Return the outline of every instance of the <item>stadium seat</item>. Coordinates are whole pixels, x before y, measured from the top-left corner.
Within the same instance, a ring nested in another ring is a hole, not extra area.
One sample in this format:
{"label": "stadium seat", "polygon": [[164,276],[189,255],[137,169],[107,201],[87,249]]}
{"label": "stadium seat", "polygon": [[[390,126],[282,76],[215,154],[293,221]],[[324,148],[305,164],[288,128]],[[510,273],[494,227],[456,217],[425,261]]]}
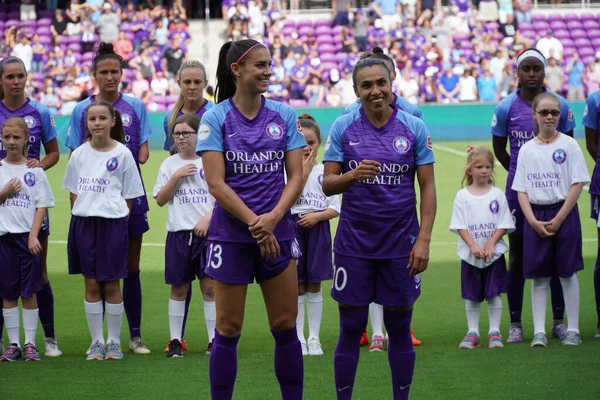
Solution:
{"label": "stadium seat", "polygon": [[329,28],[332,24],[332,20],[330,19],[317,19],[319,20],[315,21],[315,28],[319,26],[329,26]]}
{"label": "stadium seat", "polygon": [[[298,21],[297,26],[298,30],[299,29],[304,26],[308,26],[311,27],[313,26],[313,22],[310,20],[305,19]],[[296,29],[295,26],[294,29]]]}
{"label": "stadium seat", "polygon": [[51,31],[49,26],[38,26],[36,30],[36,33],[41,36],[43,35],[47,35],[49,36],[51,35]]}
{"label": "stadium seat", "polygon": [[545,21],[535,21],[533,24],[534,27],[536,31],[541,31],[549,29],[549,23],[544,20]]}
{"label": "stadium seat", "polygon": [[576,53],[578,51],[574,48],[572,47],[568,47],[563,49],[563,59],[570,59],[572,55]]}
{"label": "stadium seat", "polygon": [[532,20],[534,23],[542,21],[546,22],[546,15],[544,14],[539,14],[535,13],[533,14],[532,15]]}
{"label": "stadium seat", "polygon": [[589,19],[591,20],[586,20],[582,22],[582,28],[587,30],[588,29],[596,29],[600,27],[600,25],[597,20]]}
{"label": "stadium seat", "polygon": [[40,39],[39,40],[40,44],[44,45],[45,46],[50,46],[51,44],[51,37],[49,36],[44,36],[40,35]]}
{"label": "stadium seat", "polygon": [[580,20],[584,21],[589,20],[596,20],[598,16],[591,13],[583,13],[579,15]]}
{"label": "stadium seat", "polygon": [[[559,39],[560,40],[564,38],[568,38],[572,37],[570,32],[566,30],[560,30],[553,32],[553,36]],[[541,35],[539,36],[545,36],[545,32],[537,32]]]}
{"label": "stadium seat", "polygon": [[[567,29],[567,25],[564,21],[560,20],[553,20],[555,21],[550,21],[550,27],[552,30]],[[573,24],[570,24],[570,28],[574,28],[571,25]]]}
{"label": "stadium seat", "polygon": [[572,39],[568,38],[565,38],[560,40],[563,47],[576,47],[576,45],[574,41]]}
{"label": "stadium seat", "polygon": [[587,38],[588,36],[588,34],[583,30],[573,30],[569,32],[572,39],[583,38]]}
{"label": "stadium seat", "polygon": [[524,21],[519,24],[519,30],[532,30],[533,28],[533,27],[532,23],[525,21]]}
{"label": "stadium seat", "polygon": [[570,23],[570,22],[575,21],[579,21],[579,19],[580,19],[578,15],[574,13],[568,13],[564,15],[564,20]]}
{"label": "stadium seat", "polygon": [[559,14],[550,14],[547,19],[550,24],[552,24],[552,22],[561,21],[562,23],[563,19],[563,16]]}
{"label": "stadium seat", "polygon": [[38,29],[40,26],[48,26],[48,27],[52,25],[52,20],[48,18],[41,18],[37,21],[37,25]]}
{"label": "stadium seat", "polygon": [[592,29],[587,31],[587,36],[591,39],[596,38],[600,38],[600,29]]}
{"label": "stadium seat", "polygon": [[584,25],[581,21],[577,20],[572,20],[574,21],[566,21],[567,27],[567,29],[584,29]]}
{"label": "stadium seat", "polygon": [[599,50],[600,48],[600,38],[592,38],[591,41],[591,45],[597,50]]}

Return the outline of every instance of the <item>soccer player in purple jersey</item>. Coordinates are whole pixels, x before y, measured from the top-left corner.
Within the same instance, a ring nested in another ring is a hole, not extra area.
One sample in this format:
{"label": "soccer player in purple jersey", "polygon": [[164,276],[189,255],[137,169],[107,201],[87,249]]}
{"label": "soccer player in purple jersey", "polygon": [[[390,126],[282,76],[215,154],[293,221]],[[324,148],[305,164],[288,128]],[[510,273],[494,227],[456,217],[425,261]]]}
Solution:
{"label": "soccer player in purple jersey", "polygon": [[[170,152],[171,156],[176,153],[177,149],[171,135],[176,119],[188,113],[192,113],[201,118],[207,110],[214,106],[213,102],[206,99],[202,96],[207,85],[207,77],[206,70],[203,64],[195,59],[183,62],[177,74],[177,81],[181,91],[173,110],[167,112],[164,121],[164,125],[165,139],[163,149]],[[182,350],[187,350],[187,344],[185,338],[185,330],[192,294],[192,288],[190,284],[190,288],[187,293],[181,338]],[[214,304],[214,298],[208,294],[213,291],[208,289],[203,294],[205,304]],[[168,352],[168,345],[164,352]]]}
{"label": "soccer player in purple jersey", "polygon": [[175,120],[186,113],[195,113],[200,119],[207,110],[213,107],[214,103],[204,98],[203,94],[208,84],[206,70],[203,64],[196,60],[188,60],[183,62],[177,74],[177,82],[181,90],[179,97],[172,110],[166,112],[164,124],[165,139],[163,149],[173,154],[177,151],[172,138],[170,134],[172,131]]}
{"label": "soccer player in purple jersey", "polygon": [[[491,125],[493,147],[496,158],[508,172],[506,191],[509,207],[515,221],[516,230],[508,235],[510,246],[508,271],[507,296],[511,323],[507,343],[523,342],[523,331],[521,320],[525,280],[523,276],[523,226],[525,219],[515,191],[511,189],[516,168],[519,151],[522,145],[535,137],[535,122],[532,112],[532,104],[535,97],[544,92],[553,93],[544,87],[546,59],[537,49],[527,49],[517,57],[517,73],[520,87],[496,106]],[[555,276],[550,283],[553,314],[552,335],[562,340],[566,337],[567,328],[564,323],[564,299],[559,279]],[[571,108],[563,98],[554,93],[561,103],[561,114],[558,124],[558,129],[572,138],[575,125]],[[510,142],[510,154],[505,149]]]}
{"label": "soccer player in purple jersey", "polygon": [[[428,131],[422,121],[392,105],[391,72],[381,59],[367,58],[359,61],[353,72],[354,89],[362,104],[360,109],[337,119],[331,129],[324,156],[325,170],[323,189],[326,196],[344,193],[340,218],[334,244],[334,270],[332,297],[339,303],[340,333],[334,356],[334,369],[337,399],[351,399],[359,357],[360,339],[367,323],[369,304],[373,302],[384,306],[384,322],[389,336],[388,357],[392,375],[393,399],[407,399],[415,367],[415,355],[410,332],[413,305],[419,296],[421,288],[421,273],[427,268],[431,236],[436,210],[436,201],[432,147]],[[420,209],[421,227],[417,218],[414,182],[415,174],[419,182],[421,203]]]}
{"label": "soccer player in purple jersey", "polygon": [[[595,166],[593,172],[589,191],[591,196],[591,217],[598,223],[600,192],[600,162],[599,143],[600,137],[598,134],[600,118],[600,90],[589,94],[584,112],[583,123],[585,127],[586,146],[589,154],[595,161]],[[594,272],[594,284],[596,308],[598,318],[597,329],[595,336],[596,339],[600,339],[600,227],[598,227],[598,252]]]}
{"label": "soccer player in purple jersey", "polygon": [[[98,100],[103,100],[109,102],[120,112],[125,133],[125,144],[133,155],[141,175],[140,164],[144,164],[149,158],[148,141],[152,134],[145,105],[142,101],[134,97],[122,95],[119,91],[119,87],[122,74],[122,58],[114,52],[113,45],[101,42],[93,62],[93,74],[99,87],[99,93],[78,103],[75,107],[71,116],[69,130],[66,141],[66,146],[73,150],[77,149],[84,141],[86,129],[86,113],[89,105]],[[141,336],[142,296],[140,277],[140,258],[143,234],[149,230],[147,215],[149,209],[146,194],[133,201],[131,213],[128,222],[129,235],[128,258],[128,274],[123,283],[123,300],[130,333],[130,339],[129,350],[137,354],[149,354],[150,350],[146,346]]]}
{"label": "soccer player in purple jersey", "polygon": [[209,228],[209,253],[205,273],[215,280],[215,297],[217,312],[217,322],[210,364],[211,395],[214,400],[231,399],[237,372],[237,347],[243,323],[247,285],[256,279],[260,284],[268,314],[269,323],[275,342],[274,367],[283,400],[301,399],[303,391],[303,362],[301,346],[296,332],[297,300],[297,273],[295,260],[301,255],[295,236],[290,210],[302,191],[302,153],[306,144],[295,113],[289,106],[264,98],[271,74],[271,56],[267,48],[255,40],[243,40],[224,44],[219,54],[216,95],[218,104],[204,115],[198,133],[197,154],[201,153],[210,192],[217,200]]}
{"label": "soccer player in purple jersey", "polygon": [[[8,119],[14,117],[22,118],[29,128],[28,158],[27,165],[31,168],[39,167],[47,170],[55,165],[59,159],[59,150],[56,130],[54,120],[46,106],[36,101],[26,98],[24,90],[27,77],[27,72],[21,59],[14,57],[8,57],[0,62],[0,126]],[[39,239],[42,246],[41,261],[43,287],[37,294],[37,299],[39,307],[39,317],[44,331],[45,341],[45,356],[56,357],[62,354],[56,339],[54,325],[54,298],[52,288],[48,278],[47,263],[48,237],[50,233],[48,214],[47,212],[42,228],[39,232]],[[0,160],[6,157],[6,152],[0,138]],[[0,315],[0,347],[2,347],[2,330],[3,320]],[[40,161],[42,144],[45,152],[44,158]]]}

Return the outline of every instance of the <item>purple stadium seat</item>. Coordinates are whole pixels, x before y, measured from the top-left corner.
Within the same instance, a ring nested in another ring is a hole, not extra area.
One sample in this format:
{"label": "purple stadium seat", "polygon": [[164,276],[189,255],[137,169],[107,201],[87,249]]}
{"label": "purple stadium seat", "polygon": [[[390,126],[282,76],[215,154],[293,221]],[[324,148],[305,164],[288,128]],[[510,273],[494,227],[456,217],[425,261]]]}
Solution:
{"label": "purple stadium seat", "polygon": [[51,38],[48,34],[48,36],[44,35],[40,35],[40,39],[39,40],[40,44],[44,45],[45,46],[49,46],[51,43]]}
{"label": "purple stadium seat", "polygon": [[552,14],[548,16],[548,22],[551,23],[557,21],[563,21],[563,16],[560,14]]}
{"label": "purple stadium seat", "polygon": [[540,21],[546,21],[546,15],[544,14],[540,14],[534,13],[536,14],[532,14],[532,20],[534,23]]}
{"label": "purple stadium seat", "polygon": [[582,24],[582,28],[586,30],[589,29],[596,29],[600,27],[600,24],[595,20],[584,20]]}
{"label": "purple stadium seat", "polygon": [[74,53],[73,56],[75,57],[77,64],[80,64],[82,60],[82,54],[78,53]]}
{"label": "purple stadium seat", "polygon": [[563,38],[565,39],[560,39],[560,41],[564,48],[565,47],[574,47],[576,46],[574,41],[572,39],[568,38]]}
{"label": "purple stadium seat", "polygon": [[69,44],[68,44],[67,48],[73,50],[73,52],[77,52],[81,53],[81,44],[79,43],[71,43]]}
{"label": "purple stadium seat", "polygon": [[320,36],[317,36],[316,41],[317,43],[322,44],[332,44],[334,43],[334,39],[330,36],[324,35]]}
{"label": "purple stadium seat", "polygon": [[569,22],[570,23],[572,21],[579,21],[579,17],[577,14],[573,13],[568,13],[564,16],[564,20]]}
{"label": "purple stadium seat", "polygon": [[22,21],[23,26],[27,27],[31,27],[35,28],[36,26],[36,22],[37,21],[33,20]]}
{"label": "purple stadium seat", "polygon": [[48,26],[48,27],[52,25],[52,20],[48,18],[42,18],[37,21],[37,25],[38,29],[40,26]]}
{"label": "purple stadium seat", "polygon": [[584,38],[588,37],[588,34],[583,30],[572,30],[571,33],[571,38],[574,39],[580,38]]}
{"label": "purple stadium seat", "polygon": [[591,13],[583,13],[579,15],[579,17],[582,21],[591,20],[596,20],[596,18],[597,16]]}
{"label": "purple stadium seat", "polygon": [[36,31],[35,27],[25,27],[25,33],[27,36],[31,36],[35,34],[36,32]]}
{"label": "purple stadium seat", "polygon": [[321,75],[321,80],[322,82],[326,82],[329,81],[330,75],[329,71],[324,71]]}
{"label": "purple stadium seat", "polygon": [[466,58],[470,57],[473,53],[473,50],[471,49],[465,49],[464,52]]}
{"label": "purple stadium seat", "polygon": [[598,50],[599,48],[600,50],[600,38],[593,38],[592,40],[591,38],[591,43],[594,48]]}
{"label": "purple stadium seat", "polygon": [[458,41],[462,41],[467,40],[469,39],[469,35],[465,33],[458,32],[454,34],[454,40]]}
{"label": "purple stadium seat", "polygon": [[59,36],[58,39],[59,43],[61,46],[65,46],[68,45],[68,37],[64,36]]}
{"label": "purple stadium seat", "polygon": [[69,44],[76,43],[80,43],[81,41],[81,37],[77,35],[72,35],[74,36],[67,36],[66,43]]}
{"label": "purple stadium seat", "polygon": [[281,31],[284,36],[288,36],[292,34],[290,33],[296,32],[296,29],[292,27],[284,27]]}
{"label": "purple stadium seat", "polygon": [[306,35],[311,32],[313,32],[313,28],[308,26],[302,26],[304,27],[300,27],[297,31],[299,35]]}
{"label": "purple stadium seat", "polygon": [[[167,96],[167,101],[170,103],[175,104],[177,101],[179,97],[180,96],[176,96],[172,95],[171,96]],[[132,71],[134,73],[134,77],[136,72],[137,71]]]}
{"label": "purple stadium seat", "polygon": [[571,58],[572,55],[578,51],[574,48],[568,47],[570,48],[564,48],[563,51],[563,59]]}
{"label": "purple stadium seat", "polygon": [[[38,11],[37,14],[38,18],[43,19],[52,19],[54,15],[54,12],[51,10],[40,10],[42,11]],[[38,23],[39,25],[39,20]]]}
{"label": "purple stadium seat", "polygon": [[499,25],[497,22],[489,22],[485,24],[486,31],[487,30],[492,31],[496,29],[498,29]]}
{"label": "purple stadium seat", "polygon": [[302,107],[306,107],[308,104],[306,100],[300,99],[290,99],[289,101],[289,105],[292,107],[297,107],[295,108]]}
{"label": "purple stadium seat", "polygon": [[[300,20],[299,22],[298,20],[297,27],[298,29],[303,26],[308,26],[312,27],[313,26],[313,22],[310,20]],[[293,28],[293,25],[292,26]]]}
{"label": "purple stadium seat", "polygon": [[291,27],[296,28],[296,22],[288,19],[289,20],[285,20],[283,24],[283,27]]}
{"label": "purple stadium seat", "polygon": [[134,33],[130,31],[125,33],[125,37],[130,40],[133,41],[135,40],[135,35]]}
{"label": "purple stadium seat", "polygon": [[549,27],[549,23],[545,21],[535,21],[533,24],[534,27],[536,31],[543,30],[547,30]]}
{"label": "purple stadium seat", "polygon": [[594,29],[587,30],[587,37],[589,37],[591,39],[595,38],[599,38],[600,36],[600,29],[596,29],[598,28]]}
{"label": "purple stadium seat", "polygon": [[5,22],[5,26],[13,26],[11,25],[19,26],[20,24],[20,20],[18,19],[6,19]]}
{"label": "purple stadium seat", "polygon": [[519,30],[529,30],[533,29],[533,25],[530,22],[524,21],[519,24]]}
{"label": "purple stadium seat", "polygon": [[334,53],[335,51],[335,49],[333,45],[332,44],[324,43],[325,44],[321,44],[318,46],[318,50],[320,54],[327,53]]}
{"label": "purple stadium seat", "polygon": [[328,26],[320,26],[315,29],[315,34],[318,35],[331,35],[332,33],[332,29]]}
{"label": "purple stadium seat", "polygon": [[331,53],[325,53],[321,55],[320,56],[321,62],[325,63],[326,62],[335,62],[335,55]]}
{"label": "purple stadium seat", "polygon": [[324,72],[325,71],[329,71],[337,68],[337,63],[333,62],[326,62],[328,63],[323,63]]}
{"label": "purple stadium seat", "polygon": [[88,60],[90,61],[83,61],[81,64],[81,66],[82,68],[89,67],[91,68],[93,64],[92,60]]}
{"label": "purple stadium seat", "polygon": [[[564,21],[560,20],[553,20],[555,21],[550,21],[550,25],[551,29],[556,30],[563,29],[567,29],[567,25]],[[569,26],[569,28],[574,28],[571,26]]]}
{"label": "purple stadium seat", "polygon": [[[578,48],[586,46],[589,44],[589,40],[586,38],[578,38],[573,41],[573,42],[575,46],[576,47]],[[565,45],[564,41],[560,40],[564,47]]]}
{"label": "purple stadium seat", "polygon": [[51,35],[51,31],[49,26],[38,26],[36,30],[36,33],[41,36],[42,35]]}
{"label": "purple stadium seat", "polygon": [[340,25],[338,25],[332,28],[332,34],[337,35],[339,35],[341,31],[342,31],[344,27]]}
{"label": "purple stadium seat", "polygon": [[342,53],[338,53],[336,54],[335,55],[335,59],[337,63],[342,62],[346,59],[347,55],[348,54]]}
{"label": "purple stadium seat", "polygon": [[7,10],[10,12],[12,12],[19,13],[20,9],[20,5],[17,1],[17,3],[9,3],[8,6]]}
{"label": "purple stadium seat", "polygon": [[343,44],[339,42],[335,43],[334,44],[334,50],[336,53],[341,51],[343,47]]}
{"label": "purple stadium seat", "polygon": [[566,21],[567,27],[567,29],[584,29],[584,26],[582,22],[578,20],[575,20],[571,21]]}
{"label": "purple stadium seat", "polygon": [[[571,37],[571,33],[567,30],[556,30],[558,31],[553,31],[553,36],[561,40],[564,38],[569,38]],[[540,31],[537,33],[541,35],[539,36],[545,36],[546,32],[544,31]]]}
{"label": "purple stadium seat", "polygon": [[10,20],[15,20],[20,21],[20,12],[10,12],[8,13],[7,14],[7,19]]}
{"label": "purple stadium seat", "polygon": [[594,64],[595,60],[595,56],[587,56],[582,58],[583,63],[587,66],[587,65],[591,65]]}
{"label": "purple stadium seat", "polygon": [[583,47],[578,50],[580,57],[593,56],[595,55],[595,51],[593,48],[589,47]]}
{"label": "purple stadium seat", "polygon": [[461,48],[464,49],[471,49],[473,48],[473,44],[470,41],[466,40],[461,42]]}
{"label": "purple stadium seat", "polygon": [[331,26],[332,24],[332,20],[330,19],[319,19],[315,21],[315,28],[319,26]]}
{"label": "purple stadium seat", "polygon": [[33,73],[33,79],[36,80],[43,80],[44,78],[44,74],[40,72],[36,72],[38,73]]}
{"label": "purple stadium seat", "polygon": [[88,52],[83,54],[82,59],[84,62],[87,61],[92,61],[94,57],[94,56],[93,52]]}

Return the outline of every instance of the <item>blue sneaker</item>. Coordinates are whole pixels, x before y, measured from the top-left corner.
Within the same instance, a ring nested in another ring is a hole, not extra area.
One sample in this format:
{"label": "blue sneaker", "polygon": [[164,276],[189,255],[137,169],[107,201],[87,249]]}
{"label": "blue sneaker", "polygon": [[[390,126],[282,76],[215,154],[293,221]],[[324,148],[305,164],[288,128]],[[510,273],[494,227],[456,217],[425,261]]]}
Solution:
{"label": "blue sneaker", "polygon": [[86,359],[89,360],[104,360],[105,358],[105,348],[103,344],[99,341],[98,341],[92,345],[89,350],[91,350],[90,351]]}
{"label": "blue sneaker", "polygon": [[533,347],[547,347],[548,345],[548,338],[546,334],[544,333],[538,333],[536,334],[535,334],[530,346]]}
{"label": "blue sneaker", "polygon": [[569,331],[566,333],[566,337],[562,342],[563,345],[569,345],[576,346],[581,344],[582,342],[579,333],[573,331]]}
{"label": "blue sneaker", "polygon": [[120,347],[117,343],[113,342],[109,342],[106,346],[106,350],[105,357],[106,360],[119,360],[123,358],[123,354]]}
{"label": "blue sneaker", "polygon": [[459,346],[460,349],[473,349],[477,347],[479,347],[479,335],[475,332],[468,332],[464,339],[461,342]]}
{"label": "blue sneaker", "polygon": [[489,348],[503,348],[504,346],[502,338],[499,332],[497,331],[493,331],[488,334],[488,338]]}

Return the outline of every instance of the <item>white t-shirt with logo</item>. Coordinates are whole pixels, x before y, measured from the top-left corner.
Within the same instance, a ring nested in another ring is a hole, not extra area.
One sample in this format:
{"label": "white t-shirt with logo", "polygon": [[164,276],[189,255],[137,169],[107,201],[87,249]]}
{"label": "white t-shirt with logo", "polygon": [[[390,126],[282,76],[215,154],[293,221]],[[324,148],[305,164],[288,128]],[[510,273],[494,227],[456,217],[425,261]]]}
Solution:
{"label": "white t-shirt with logo", "polygon": [[[508,234],[515,230],[515,225],[509,209],[505,194],[499,189],[492,186],[488,193],[481,195],[473,195],[465,188],[461,189],[457,194],[454,201],[453,210],[449,231],[458,234],[459,229],[467,230],[475,243],[483,250],[488,241],[498,229],[506,229]],[[495,245],[493,258],[489,260],[475,258],[466,242],[459,237],[457,249],[457,254],[460,259],[477,268],[485,268],[501,257],[509,249],[502,237]]]}
{"label": "white t-shirt with logo", "polygon": [[159,192],[167,183],[176,171],[187,164],[195,164],[199,171],[194,175],[180,179],[177,185],[173,196],[168,203],[168,218],[166,226],[167,231],[174,232],[188,230],[192,230],[199,220],[203,217],[213,208],[215,201],[214,197],[209,194],[208,187],[205,177],[201,158],[194,160],[184,160],[178,153],[164,160],[159,169],[157,180],[153,192],[153,197],[156,198]]}
{"label": "white t-shirt with logo", "polygon": [[339,213],[341,208],[339,198],[337,195],[331,196],[326,196],[322,189],[322,184],[324,173],[324,164],[318,164],[313,167],[311,172],[300,196],[296,203],[292,206],[291,211],[292,215],[301,214],[305,214],[315,212],[323,211],[329,208],[333,209]]}
{"label": "white t-shirt with logo", "polygon": [[21,191],[8,197],[4,202],[0,204],[0,236],[10,233],[16,234],[30,232],[32,228],[36,211],[38,208],[49,208],[54,207],[54,197],[50,186],[44,171],[42,168],[28,168],[25,164],[19,165],[10,164],[4,159],[0,168],[0,190],[4,188],[9,181],[15,177],[20,179],[21,183]]}
{"label": "white t-shirt with logo", "polygon": [[119,142],[111,151],[101,152],[92,149],[89,140],[74,150],[68,163],[62,187],[77,196],[72,211],[72,215],[82,217],[100,217],[110,219],[116,219],[126,217],[129,213],[126,200],[135,199],[144,195],[144,189],[131,151]]}
{"label": "white t-shirt with logo", "polygon": [[550,144],[540,144],[535,139],[529,141],[522,146],[518,156],[516,171],[512,189],[518,192],[522,192],[528,195],[530,203],[540,205],[555,204],[565,200],[572,185],[580,182],[586,184],[590,182],[590,178],[582,151],[575,139],[561,133],[559,138]]}

